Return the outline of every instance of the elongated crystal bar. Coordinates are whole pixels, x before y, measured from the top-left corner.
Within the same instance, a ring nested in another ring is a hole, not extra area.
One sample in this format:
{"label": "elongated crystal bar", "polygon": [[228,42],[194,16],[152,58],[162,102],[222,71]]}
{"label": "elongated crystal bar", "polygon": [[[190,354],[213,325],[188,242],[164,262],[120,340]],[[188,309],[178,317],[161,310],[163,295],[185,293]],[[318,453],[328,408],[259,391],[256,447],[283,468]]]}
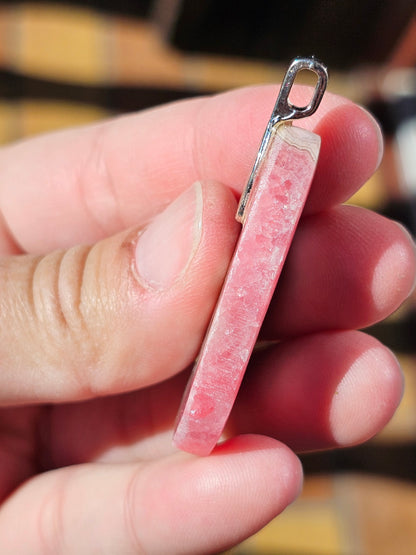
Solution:
{"label": "elongated crystal bar", "polygon": [[310,188],[319,154],[320,136],[288,123],[279,123],[273,130],[264,156],[254,178],[251,192],[244,210],[242,230],[216,307],[200,353],[189,382],[179,412],[173,442],[178,448],[199,455],[206,455],[210,453],[220,438],[236,397],[268,307],[275,289]]}

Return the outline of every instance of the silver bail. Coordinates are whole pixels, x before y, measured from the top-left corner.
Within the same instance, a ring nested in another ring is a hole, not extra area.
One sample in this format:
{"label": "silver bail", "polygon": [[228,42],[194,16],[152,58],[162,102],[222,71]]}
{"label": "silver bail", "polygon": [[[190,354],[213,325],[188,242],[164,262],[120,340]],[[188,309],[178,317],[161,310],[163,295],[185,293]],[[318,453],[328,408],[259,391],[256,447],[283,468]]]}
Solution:
{"label": "silver bail", "polygon": [[[310,116],[316,111],[321,101],[327,85],[328,77],[328,72],[326,66],[313,57],[309,58],[303,58],[299,57],[294,59],[291,63],[285,75],[272,113],[265,130],[257,155],[255,162],[246,186],[241,196],[236,216],[237,221],[244,223],[244,213],[256,174],[266,153],[273,129],[279,123]],[[314,72],[317,77],[317,82],[312,97],[307,105],[300,107],[295,105],[290,102],[289,97],[291,90],[297,75],[301,70],[308,70]]]}
{"label": "silver bail", "polygon": [[[270,119],[272,120],[272,126],[281,121],[298,119],[312,115],[317,109],[321,101],[327,85],[328,77],[328,72],[326,66],[313,57],[311,58],[295,58],[291,63],[284,77],[278,97]],[[306,106],[299,107],[291,103],[289,99],[289,95],[297,75],[301,70],[308,70],[314,72],[317,77],[317,81],[312,98]]]}

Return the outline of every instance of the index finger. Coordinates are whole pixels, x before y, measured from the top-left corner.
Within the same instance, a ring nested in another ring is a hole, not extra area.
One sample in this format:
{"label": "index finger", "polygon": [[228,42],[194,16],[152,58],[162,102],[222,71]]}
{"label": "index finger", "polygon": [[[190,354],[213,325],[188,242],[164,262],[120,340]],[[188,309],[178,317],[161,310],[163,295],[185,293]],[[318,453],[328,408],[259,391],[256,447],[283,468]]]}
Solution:
{"label": "index finger", "polygon": [[[226,184],[239,194],[244,186],[256,154],[259,143],[277,94],[277,86],[264,86],[237,90],[210,97],[180,102],[83,128],[74,129],[43,136],[6,147],[0,153],[0,204],[5,225],[3,243],[16,243],[26,252],[43,252],[80,243],[95,241],[132,225],[144,224],[160,211],[194,181],[212,179]],[[322,142],[319,164],[306,209],[310,212],[320,211],[346,199],[367,180],[378,164],[381,150],[380,132],[374,120],[363,110],[343,98],[327,93],[316,115],[301,121],[301,125],[321,134]],[[299,86],[293,90],[293,101],[301,105],[311,97],[311,88]]]}

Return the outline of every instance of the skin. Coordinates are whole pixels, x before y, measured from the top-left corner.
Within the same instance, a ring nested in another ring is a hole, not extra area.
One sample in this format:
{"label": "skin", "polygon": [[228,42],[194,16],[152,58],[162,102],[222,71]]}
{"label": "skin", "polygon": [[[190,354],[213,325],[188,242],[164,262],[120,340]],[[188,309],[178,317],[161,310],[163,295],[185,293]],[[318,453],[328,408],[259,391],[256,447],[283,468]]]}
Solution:
{"label": "skin", "polygon": [[[322,135],[322,150],[310,196],[262,332],[262,338],[280,341],[254,355],[228,425],[228,439],[204,459],[174,450],[171,441],[175,413],[225,275],[239,229],[235,221],[236,200],[243,187],[276,95],[276,87],[255,87],[171,105],[90,126],[35,138],[5,147],[0,152],[0,233],[2,298],[0,316],[0,551],[6,553],[209,553],[224,550],[257,531],[295,499],[302,487],[302,470],[295,452],[355,445],[372,437],[390,420],[400,400],[404,383],[395,357],[373,338],[355,329],[375,323],[394,311],[411,292],[415,278],[415,253],[411,238],[401,226],[369,211],[341,204],[374,173],[382,154],[381,134],[375,122],[364,110],[339,97],[327,93],[317,114],[297,123]],[[294,102],[305,105],[312,91],[301,86],[294,91]],[[192,225],[198,188],[200,227]],[[190,251],[185,261],[176,254]]]}

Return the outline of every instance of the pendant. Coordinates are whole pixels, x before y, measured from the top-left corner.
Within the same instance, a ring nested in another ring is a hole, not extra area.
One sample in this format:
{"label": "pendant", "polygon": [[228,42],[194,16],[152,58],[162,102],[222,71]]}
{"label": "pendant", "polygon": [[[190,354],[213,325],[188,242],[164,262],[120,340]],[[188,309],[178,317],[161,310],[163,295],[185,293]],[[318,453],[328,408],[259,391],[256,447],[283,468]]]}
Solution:
{"label": "pendant", "polygon": [[[186,389],[179,411],[173,441],[176,447],[197,455],[208,455],[219,441],[235,400],[263,321],[278,281],[309,191],[317,163],[320,145],[320,136],[293,125],[291,121],[312,115],[318,107],[325,90],[328,76],[326,68],[314,58],[297,58],[291,63],[283,81],[274,109],[268,123],[252,170],[245,189],[241,197],[236,217],[243,225],[224,283],[199,355]],[[310,70],[316,74],[317,81],[312,98],[307,106],[297,107],[290,102],[289,95],[297,74],[300,70]]]}

